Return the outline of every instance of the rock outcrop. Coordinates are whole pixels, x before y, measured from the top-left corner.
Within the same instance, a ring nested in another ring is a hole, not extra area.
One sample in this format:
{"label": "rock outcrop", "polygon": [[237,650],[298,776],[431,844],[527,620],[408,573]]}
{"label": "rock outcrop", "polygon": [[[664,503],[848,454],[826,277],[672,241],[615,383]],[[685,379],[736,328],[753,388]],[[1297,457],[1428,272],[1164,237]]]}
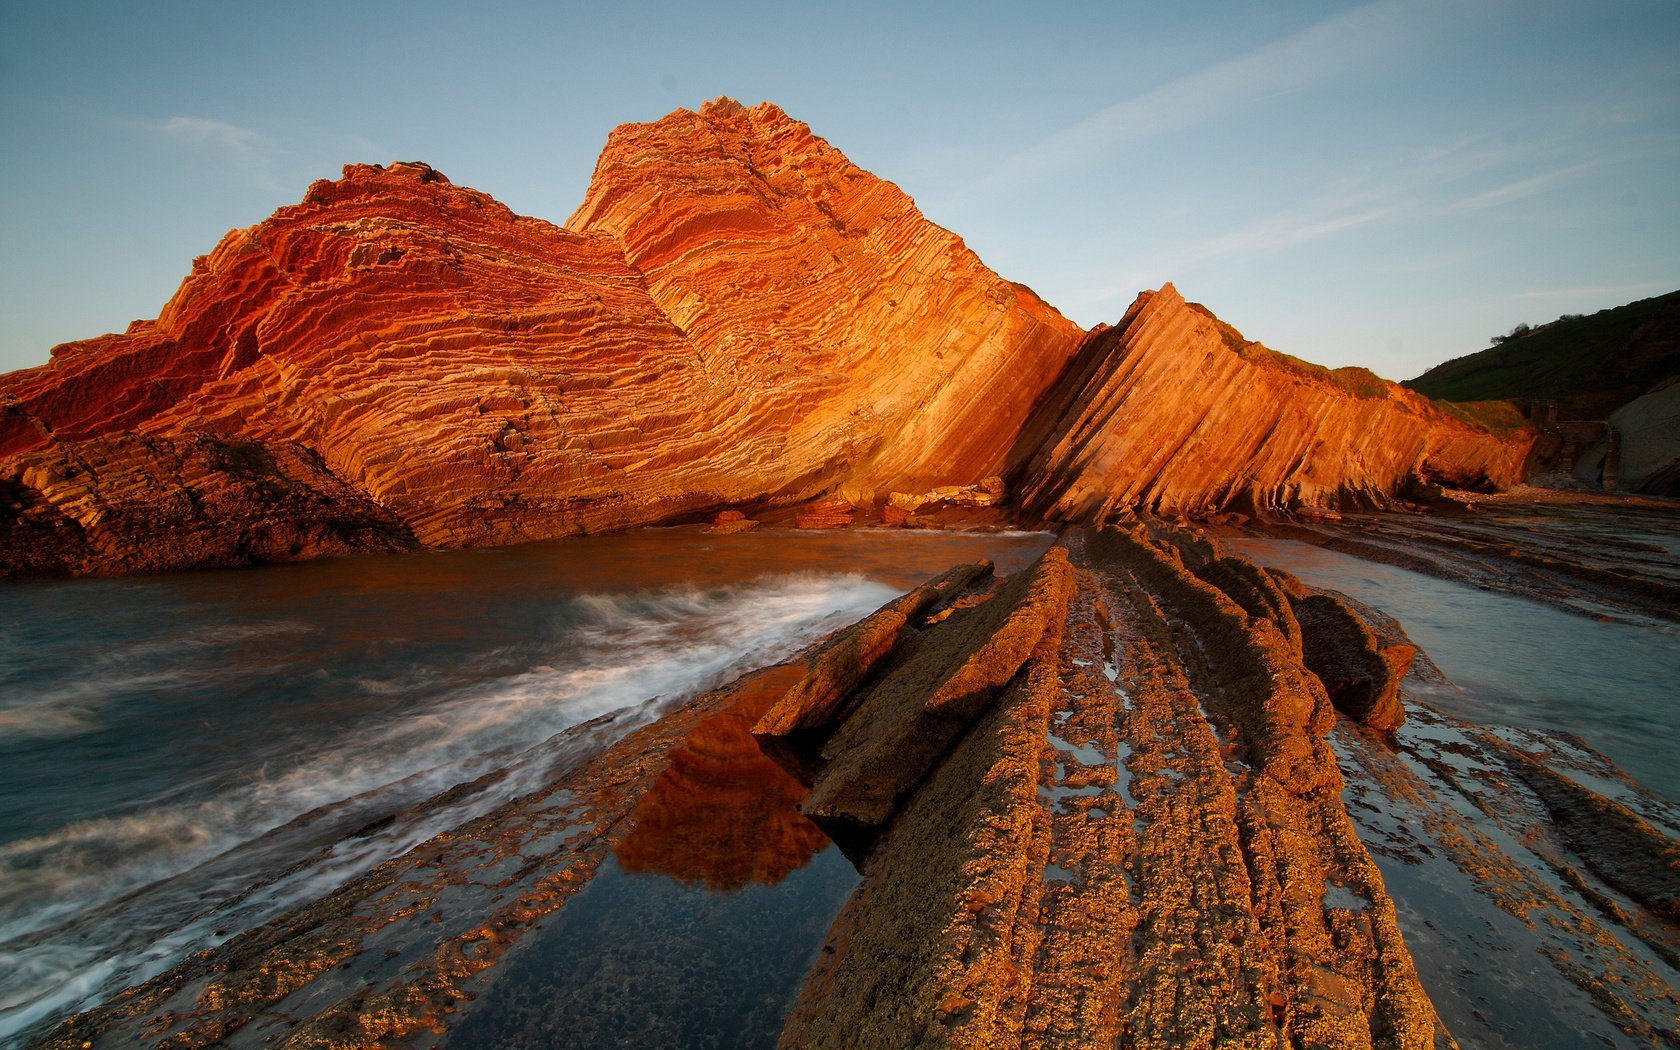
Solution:
{"label": "rock outcrop", "polygon": [[741,415],[773,424],[781,470],[791,480],[808,470],[834,484],[849,480],[865,488],[918,490],[948,483],[970,484],[1018,465],[1017,436],[1040,394],[1076,348],[1081,332],[1029,290],[998,278],[954,235],[927,221],[899,188],[860,169],[804,125],[767,103],[749,109],[725,98],[648,124],[623,125],[610,135],[585,200],[567,223],[572,230],[609,233],[622,243],[628,263],[643,274],[648,292],[687,336],[710,382],[739,396]]}
{"label": "rock outcrop", "polygon": [[[1524,446],[1457,423],[1391,388],[1354,392],[1241,340],[1168,288],[1143,296],[1119,327],[1086,336],[1029,290],[1001,279],[894,186],[862,170],[775,106],[718,101],[613,132],[583,203],[564,228],[523,216],[419,163],[353,167],[203,256],[155,321],[56,349],[50,364],[0,378],[0,574],[102,573],[292,559],[351,550],[498,544],[818,503],[798,519],[812,528],[878,523],[939,526],[950,515],[991,507],[1015,493],[1037,517],[1091,521],[1116,508],[1260,511],[1335,501],[1381,502],[1411,476],[1500,485],[1516,477]],[[159,467],[160,449],[208,444],[240,451],[201,457],[190,470]],[[282,463],[273,486],[254,485],[245,462]]]}
{"label": "rock outcrop", "polygon": [[0,577],[9,572],[50,575],[103,574],[232,566],[370,551],[409,551],[420,547],[408,526],[331,472],[311,449],[291,441],[265,442],[193,432],[151,437],[124,432],[26,452],[9,460],[10,475],[0,485],[0,548],[11,560],[0,562]]}
{"label": "rock outcrop", "polygon": [[1170,284],[1139,296],[1117,327],[1094,330],[1035,422],[1043,445],[1022,476],[1025,508],[1046,519],[1069,521],[1102,520],[1118,508],[1196,514],[1228,509],[1248,514],[1324,505],[1367,507],[1383,504],[1410,479],[1440,480],[1462,488],[1505,487],[1520,479],[1530,436],[1499,438],[1443,414],[1422,398],[1360,369],[1325,371],[1247,341],[1196,304],[1187,303]]}
{"label": "rock outcrop", "polygon": [[[806,812],[843,827],[863,814],[880,832],[859,855],[862,882],[835,923],[782,1034],[782,1047],[1313,1046],[1355,1048],[1451,1046],[1419,982],[1381,878],[1338,797],[1344,783],[1324,739],[1334,717],[1293,642],[1265,615],[1251,615],[1189,570],[1176,552],[1188,537],[1107,531],[1073,536],[993,595],[930,626],[906,632],[874,683],[823,743]],[[930,696],[974,696],[933,732]],[[966,684],[979,664],[996,672],[979,691]],[[1180,652],[1207,655],[1181,664]]]}
{"label": "rock outcrop", "polygon": [[[427,166],[398,164],[387,168],[352,166],[338,182],[316,182],[303,200],[250,229],[233,231],[195,267],[156,321],[136,323],[126,333],[57,348],[51,364],[6,377],[0,450],[15,455],[68,446],[129,431],[163,438],[193,431],[272,447],[289,441],[310,450],[337,481],[381,507],[430,547],[517,541],[655,520],[733,495],[726,450],[740,446],[706,421],[718,415],[682,335],[651,300],[611,239],[577,234],[514,213],[483,194],[455,186]],[[70,508],[78,493],[43,477],[38,497],[55,508]],[[660,481],[672,463],[684,466],[681,486]],[[107,459],[101,472],[131,471],[122,459]],[[99,524],[77,519],[76,526],[95,539]],[[13,458],[4,474],[22,474]]]}
{"label": "rock outcrop", "polygon": [[[1157,525],[1127,530],[1072,530],[1034,566],[994,586],[987,563],[956,567],[785,662],[701,695],[640,728],[621,710],[551,739],[554,779],[349,880],[341,888],[195,955],[44,1034],[41,1047],[265,1045],[552,1045],[560,1035],[595,1046],[685,996],[726,1042],[751,1014],[755,1044],[789,1047],[1321,1047],[1342,1050],[1420,1050],[1457,1045],[1426,994],[1400,930],[1396,896],[1421,909],[1423,961],[1459,1022],[1495,1041],[1511,1035],[1477,990],[1543,1018],[1519,1032],[1580,1042],[1580,1032],[1622,1033],[1628,1046],[1671,1043],[1680,852],[1671,835],[1672,807],[1638,795],[1602,757],[1558,735],[1456,724],[1421,704],[1399,748],[1332,716],[1303,654],[1314,628],[1292,622],[1297,586],[1184,531]],[[822,798],[890,798],[829,907],[816,908],[814,881],[782,901],[755,891],[829,855],[814,823]],[[726,973],[669,946],[716,948],[718,957],[762,959],[789,937],[805,947],[739,1015],[718,1008],[734,985],[767,979],[763,969]],[[842,739],[899,763],[890,793],[870,791]],[[946,720],[936,743],[894,731],[931,713]],[[665,880],[651,872],[723,891],[707,898],[674,893]],[[700,930],[644,950],[653,924]],[[447,806],[496,778],[448,788],[426,806]],[[1404,642],[1391,621],[1368,626],[1389,643]],[[1476,945],[1475,955],[1441,954],[1441,942]],[[765,924],[738,921],[757,908],[772,912]],[[1535,939],[1526,953],[1499,934]],[[1393,860],[1388,884],[1372,853]],[[771,764],[751,740],[774,741]]]}

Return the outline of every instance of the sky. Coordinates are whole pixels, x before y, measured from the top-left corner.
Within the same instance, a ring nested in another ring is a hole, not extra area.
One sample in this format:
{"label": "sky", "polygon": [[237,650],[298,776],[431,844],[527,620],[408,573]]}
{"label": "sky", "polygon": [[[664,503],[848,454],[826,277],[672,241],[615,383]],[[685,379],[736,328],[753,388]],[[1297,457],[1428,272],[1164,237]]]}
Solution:
{"label": "sky", "polygon": [[930,219],[957,233],[1001,276],[1028,285],[1082,326],[1118,320],[1138,292],[1166,282],[1271,348],[1329,366],[1362,365],[1396,381],[1480,348],[1513,326],[1602,309],[1680,288],[1680,0],[1375,0],[1371,2],[890,2],[530,3],[104,2],[0,0],[0,372],[45,363],[51,346],[154,317],[192,266],[228,229],[253,225],[347,163],[420,160],[524,213],[562,223],[580,202],[608,131],[721,96],[776,103],[867,169],[907,190]]}

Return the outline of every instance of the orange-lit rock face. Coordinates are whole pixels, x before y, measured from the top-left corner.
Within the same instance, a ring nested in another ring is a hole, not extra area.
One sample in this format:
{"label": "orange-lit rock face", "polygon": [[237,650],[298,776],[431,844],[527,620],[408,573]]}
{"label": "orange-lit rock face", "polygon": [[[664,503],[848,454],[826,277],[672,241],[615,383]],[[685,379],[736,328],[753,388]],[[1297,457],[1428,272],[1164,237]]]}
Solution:
{"label": "orange-lit rock face", "polygon": [[857,481],[863,488],[920,490],[937,484],[972,484],[1017,462],[1016,438],[1039,394],[1049,386],[1082,337],[1077,328],[1026,289],[998,278],[955,236],[927,221],[901,189],[858,168],[804,125],[767,103],[749,109],[720,99],[693,113],[679,111],[654,124],[620,126],[609,138],[585,201],[567,223],[571,229],[609,233],[623,240],[628,262],[646,275],[648,292],[690,339],[709,376],[742,394],[741,416],[773,422],[785,475]]}
{"label": "orange-lit rock face", "polygon": [[825,834],[798,811],[807,789],[763,754],[749,729],[804,671],[803,667],[790,667],[781,676],[770,671],[734,705],[700,723],[671,755],[668,766],[631,814],[631,830],[614,852],[622,868],[634,872],[656,872],[727,893],[752,883],[773,885],[808,863],[829,841]]}
{"label": "orange-lit rock face", "polygon": [[[254,228],[233,231],[195,267],[156,321],[58,349],[51,364],[0,379],[0,457],[124,431],[167,437],[189,431],[299,445],[433,547],[505,542],[642,525],[754,501],[795,502],[859,477],[888,485],[974,482],[1014,461],[1018,425],[1081,337],[1076,328],[1029,293],[995,277],[955,237],[926,221],[898,189],[861,171],[774,107],[720,103],[615,132],[573,231],[516,215],[484,194],[454,186],[426,165],[354,166]],[[38,493],[43,506],[78,498],[55,490]]]}
{"label": "orange-lit rock face", "polygon": [[[1515,479],[1524,448],[1454,423],[1391,386],[1367,398],[1224,343],[1229,332],[1168,289],[1142,297],[1119,327],[1087,337],[1026,289],[995,276],[956,237],[927,221],[899,189],[863,171],[776,107],[720,101],[612,133],[585,200],[566,228],[522,216],[420,164],[351,167],[259,225],[229,233],[194,269],[154,322],[56,349],[52,363],[0,379],[0,572],[106,572],[295,557],[345,549],[493,544],[593,532],[804,502],[840,490],[846,504],[879,508],[892,494],[955,491],[1003,475],[1033,514],[1089,521],[1115,505],[1196,511],[1208,504],[1251,510],[1388,494],[1413,471],[1450,481]],[[239,463],[295,464],[273,507]],[[210,542],[198,560],[178,535],[182,521]],[[175,463],[166,449],[206,450],[238,449]],[[167,540],[167,565],[143,555]]]}
{"label": "orange-lit rock face", "polygon": [[1023,504],[1049,518],[1091,522],[1120,507],[1198,513],[1210,507],[1256,511],[1305,505],[1382,503],[1413,475],[1503,486],[1519,481],[1530,438],[1500,439],[1436,412],[1423,398],[1369,375],[1343,386],[1325,371],[1287,365],[1240,339],[1200,308],[1187,304],[1171,285],[1141,295],[1117,327],[1094,331],[1047,408],[1044,445],[1026,469]]}
{"label": "orange-lit rock face", "polygon": [[[0,450],[14,453],[42,443],[47,430],[60,441],[123,429],[161,435],[188,429],[298,443],[317,450],[329,469],[405,521],[423,543],[444,546],[515,540],[641,523],[712,500],[721,450],[731,437],[712,427],[721,406],[680,334],[652,301],[614,243],[518,216],[481,193],[452,186],[428,167],[348,167],[342,181],[312,185],[305,200],[251,229],[233,231],[190,275],[156,321],[135,324],[128,334],[60,347],[52,364],[7,378],[8,408]],[[663,467],[682,466],[680,485]]]}

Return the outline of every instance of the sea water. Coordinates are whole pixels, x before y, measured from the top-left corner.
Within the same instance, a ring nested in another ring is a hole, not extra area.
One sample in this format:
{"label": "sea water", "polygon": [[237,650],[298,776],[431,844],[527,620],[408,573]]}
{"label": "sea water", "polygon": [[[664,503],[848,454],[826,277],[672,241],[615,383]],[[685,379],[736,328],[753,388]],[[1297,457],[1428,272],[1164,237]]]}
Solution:
{"label": "sea water", "polygon": [[[1284,569],[1311,585],[1341,591],[1398,619],[1410,638],[1426,652],[1452,683],[1444,688],[1408,681],[1407,694],[1458,718],[1478,724],[1574,734],[1611,759],[1649,791],[1680,803],[1680,732],[1675,731],[1680,684],[1680,625],[1652,620],[1602,622],[1521,597],[1438,578],[1288,540],[1228,540],[1228,546],[1260,563]],[[1670,562],[1680,561],[1680,537],[1668,536]]]}
{"label": "sea water", "polygon": [[[615,710],[619,734],[748,669],[781,659],[952,564],[991,557],[1003,573],[1029,564],[1051,541],[1045,534],[759,533],[725,536],[675,528],[496,549],[348,559],[255,569],[99,580],[10,582],[0,590],[0,1045],[14,1041],[340,884],[381,861],[545,783],[567,756],[539,746],[573,725]],[[444,806],[417,806],[442,791],[470,783]]]}

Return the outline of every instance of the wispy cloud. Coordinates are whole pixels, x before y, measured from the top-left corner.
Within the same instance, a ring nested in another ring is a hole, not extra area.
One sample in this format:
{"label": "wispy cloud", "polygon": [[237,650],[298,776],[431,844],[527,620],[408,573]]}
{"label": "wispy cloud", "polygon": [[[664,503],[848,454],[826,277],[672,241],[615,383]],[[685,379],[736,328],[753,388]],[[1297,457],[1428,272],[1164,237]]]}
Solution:
{"label": "wispy cloud", "polygon": [[[1148,268],[1127,267],[1128,273],[1106,276],[1086,293],[1071,299],[1070,305],[1097,305],[1125,298],[1164,279],[1189,280],[1201,269],[1220,263],[1276,255],[1305,244],[1369,226],[1407,222],[1438,222],[1517,203],[1616,165],[1668,155],[1665,149],[1599,155],[1546,168],[1547,163],[1582,152],[1582,143],[1566,131],[1554,136],[1511,143],[1480,135],[1417,150],[1363,174],[1330,178],[1320,192],[1285,209],[1202,236],[1173,243],[1165,253],[1148,258]],[[1665,290],[1659,285],[1634,285],[1596,289],[1565,289],[1525,293],[1522,298],[1568,298],[1590,293],[1633,293]],[[1511,180],[1514,171],[1539,172]]]}
{"label": "wispy cloud", "polygon": [[1418,10],[1431,5],[1413,0],[1377,0],[1335,16],[1242,55],[1182,76],[1138,95],[1113,104],[1032,144],[987,172],[961,195],[966,199],[985,198],[1048,178],[1116,147],[1184,129],[1238,111],[1263,100],[1299,91],[1358,67],[1379,52],[1401,49],[1418,31]]}
{"label": "wispy cloud", "polygon": [[159,131],[172,138],[188,143],[208,145],[235,155],[248,156],[265,148],[266,138],[259,133],[230,123],[206,118],[186,116],[174,116],[157,125]]}
{"label": "wispy cloud", "polygon": [[177,115],[162,121],[148,123],[145,128],[158,134],[167,141],[204,152],[221,162],[234,167],[265,189],[280,190],[284,188],[276,177],[276,166],[288,153],[268,136],[254,130],[223,121],[202,117]]}
{"label": "wispy cloud", "polygon": [[1568,165],[1498,186],[1444,206],[1441,210],[1445,215],[1472,212],[1516,202],[1536,195],[1587,172],[1616,163],[1625,158],[1613,157],[1598,157],[1584,162]]}
{"label": "wispy cloud", "polygon": [[1594,298],[1607,297],[1615,299],[1622,299],[1631,296],[1672,290],[1674,282],[1648,281],[1630,284],[1587,286],[1551,289],[1532,289],[1513,294],[1512,298],[1526,300],[1548,300]]}
{"label": "wispy cloud", "polygon": [[1094,305],[1131,296],[1143,288],[1156,286],[1163,280],[1183,279],[1198,267],[1230,259],[1259,257],[1281,253],[1302,245],[1361,227],[1395,219],[1404,212],[1402,204],[1392,202],[1363,206],[1346,200],[1325,198],[1283,215],[1268,216],[1177,247],[1167,259],[1153,258],[1148,271],[1135,270],[1073,299],[1070,305]]}

